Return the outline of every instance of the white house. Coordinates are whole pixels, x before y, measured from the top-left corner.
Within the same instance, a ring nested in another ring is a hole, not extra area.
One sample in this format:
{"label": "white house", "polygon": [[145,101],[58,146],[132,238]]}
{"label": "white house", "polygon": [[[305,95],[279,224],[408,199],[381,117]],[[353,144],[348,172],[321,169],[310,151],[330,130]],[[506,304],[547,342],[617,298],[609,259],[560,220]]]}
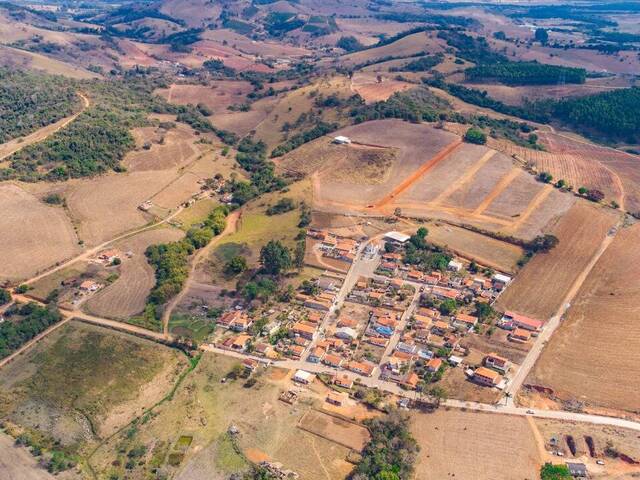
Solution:
{"label": "white house", "polygon": [[448,264],[448,269],[456,272],[460,271],[463,267],[462,263],[458,262],[454,260],[451,260]]}
{"label": "white house", "polygon": [[316,376],[311,373],[303,370],[297,370],[295,374],[294,375],[293,380],[299,383],[306,384],[312,383],[315,377]]}
{"label": "white house", "polygon": [[410,236],[405,234],[404,234],[400,232],[393,231],[389,231],[391,232],[387,232],[384,236],[384,239],[387,241],[403,244],[410,240]]}

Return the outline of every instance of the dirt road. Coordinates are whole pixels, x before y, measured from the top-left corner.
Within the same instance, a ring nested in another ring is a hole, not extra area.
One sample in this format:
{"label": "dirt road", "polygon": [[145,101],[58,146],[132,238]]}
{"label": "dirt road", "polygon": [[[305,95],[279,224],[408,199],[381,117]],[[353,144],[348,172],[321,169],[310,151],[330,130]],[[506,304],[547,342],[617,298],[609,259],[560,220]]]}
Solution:
{"label": "dirt road", "polygon": [[164,310],[162,317],[163,333],[165,338],[169,338],[169,322],[172,314],[175,308],[181,301],[191,285],[195,271],[201,259],[206,258],[213,247],[217,245],[222,239],[232,233],[236,232],[238,224],[242,214],[241,210],[236,210],[227,216],[225,229],[215,238],[204,247],[197,252],[191,261],[190,271],[185,284],[182,289],[167,305]]}
{"label": "dirt road", "polygon": [[33,144],[38,143],[46,139],[71,123],[90,106],[90,100],[83,93],[77,92],[82,101],[82,108],[76,113],[44,127],[24,137],[12,140],[4,144],[0,145],[0,162],[5,159],[24,148]]}

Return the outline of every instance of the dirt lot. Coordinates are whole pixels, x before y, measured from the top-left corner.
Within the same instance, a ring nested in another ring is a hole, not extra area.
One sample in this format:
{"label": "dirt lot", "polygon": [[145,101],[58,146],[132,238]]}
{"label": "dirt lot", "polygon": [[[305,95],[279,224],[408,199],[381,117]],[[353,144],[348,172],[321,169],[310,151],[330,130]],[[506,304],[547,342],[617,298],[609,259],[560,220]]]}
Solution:
{"label": "dirt lot", "polygon": [[517,262],[524,252],[520,247],[504,242],[461,228],[444,224],[430,223],[426,225],[429,231],[428,241],[445,246],[461,256],[474,260],[481,265],[486,266],[505,272],[514,272],[517,267]]}
{"label": "dirt lot", "polygon": [[226,111],[227,107],[234,104],[244,103],[246,100],[246,95],[254,89],[249,82],[243,81],[230,81],[220,80],[218,81],[211,81],[209,85],[172,84],[168,89],[160,89],[155,92],[171,103],[182,105],[191,104],[196,105],[201,103],[207,106],[214,112],[219,112]]}
{"label": "dirt lot", "polygon": [[607,408],[640,413],[640,400],[637,389],[640,379],[640,351],[637,347],[640,336],[640,325],[635,321],[640,313],[640,300],[637,282],[640,275],[640,253],[637,247],[640,239],[640,225],[635,225],[621,230],[609,248],[597,263],[576,297],[566,319],[545,349],[528,381],[551,387],[560,399],[582,401],[588,406]]}
{"label": "dirt lot", "polygon": [[406,82],[385,78],[378,82],[375,74],[364,74],[357,71],[352,78],[351,85],[353,90],[363,98],[366,103],[374,103],[380,101],[385,101],[395,93],[412,88],[414,85]]}
{"label": "dirt lot", "polygon": [[316,410],[308,410],[300,420],[299,424],[299,428],[354,450],[360,452],[369,440],[370,436],[368,430],[364,427]]}
{"label": "dirt lot", "polygon": [[4,183],[0,185],[0,226],[3,242],[0,252],[0,260],[1,268],[0,281],[7,280],[15,281],[26,278],[55,263],[70,257],[78,252],[77,238],[72,225],[62,207],[50,206],[13,184]]}
{"label": "dirt lot", "polygon": [[3,477],[9,480],[53,480],[56,478],[38,465],[37,461],[25,447],[16,446],[14,439],[4,434],[0,433],[0,473],[2,473]]}
{"label": "dirt lot", "polygon": [[460,366],[456,368],[448,368],[442,380],[437,384],[446,390],[451,398],[466,401],[472,401],[493,404],[497,403],[502,397],[501,392],[496,389],[481,386],[469,380]]}
{"label": "dirt lot", "polygon": [[549,230],[559,238],[559,245],[549,253],[536,255],[524,268],[499,298],[497,304],[498,308],[511,310],[546,320],[556,312],[567,293],[579,275],[586,266],[599,247],[607,232],[616,223],[616,215],[605,209],[596,207],[585,201],[579,201]]}
{"label": "dirt lot", "polygon": [[219,128],[225,129],[233,132],[238,135],[243,136],[254,130],[263,120],[265,120],[271,111],[279,101],[278,97],[265,97],[251,104],[251,109],[247,112],[232,112],[228,111],[217,113],[210,117],[211,122]]}
{"label": "dirt lot", "polygon": [[73,65],[60,61],[35,53],[12,48],[4,45],[0,45],[0,65],[8,67],[33,69],[56,75],[63,75],[67,77],[79,79],[85,79],[98,78],[98,75]]}
{"label": "dirt lot", "polygon": [[412,432],[422,449],[419,456],[416,471],[416,478],[428,480],[440,480],[448,478],[483,480],[521,480],[538,478],[539,474],[540,460],[533,435],[525,418],[463,411],[452,409],[448,411],[441,409],[432,414],[416,413],[412,415]]}
{"label": "dirt lot", "polygon": [[120,270],[120,276],[115,282],[91,297],[89,301],[84,304],[88,313],[109,318],[125,320],[143,310],[148,294],[155,283],[154,272],[152,268],[148,263],[144,253],[149,245],[168,242],[177,240],[183,236],[183,231],[171,228],[160,228],[146,231],[117,243],[113,247],[122,252],[133,252],[132,258],[123,258]]}

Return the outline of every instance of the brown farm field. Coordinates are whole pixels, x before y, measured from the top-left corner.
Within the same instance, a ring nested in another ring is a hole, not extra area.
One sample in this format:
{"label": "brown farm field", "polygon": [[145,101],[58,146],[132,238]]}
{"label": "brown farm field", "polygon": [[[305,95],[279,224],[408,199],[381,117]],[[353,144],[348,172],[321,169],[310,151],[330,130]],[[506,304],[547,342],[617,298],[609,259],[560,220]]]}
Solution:
{"label": "brown farm field", "polygon": [[477,412],[466,412],[454,409],[447,410],[441,409],[431,414],[419,413],[412,414],[411,431],[421,447],[416,468],[416,478],[427,480],[438,480],[449,478],[484,480],[521,480],[538,478],[541,461],[533,434],[526,418]]}
{"label": "brown farm field", "polygon": [[414,85],[410,83],[387,78],[383,78],[378,82],[376,74],[368,74],[357,72],[352,76],[351,85],[352,90],[363,98],[366,103],[374,103],[380,101],[385,101],[395,93],[403,91],[414,87]]}
{"label": "brown farm field", "polygon": [[583,402],[588,407],[611,409],[640,414],[640,398],[636,387],[640,384],[640,351],[637,346],[640,339],[640,288],[637,281],[640,276],[640,223],[621,230],[596,264],[575,298],[564,322],[545,348],[528,381],[551,387],[559,399]]}
{"label": "brown farm field", "polygon": [[49,206],[15,184],[3,182],[0,186],[0,230],[2,234],[3,244],[0,250],[0,261],[1,267],[0,280],[16,281],[27,278],[55,263],[71,257],[79,251],[78,239],[63,207]]}
{"label": "brown farm field", "polygon": [[579,276],[597,251],[610,228],[616,223],[617,215],[606,209],[594,206],[586,201],[575,202],[572,208],[548,230],[559,239],[559,245],[548,253],[536,255],[524,268],[498,299],[497,305],[499,309],[511,310],[545,320],[553,316]]}
{"label": "brown farm field", "polygon": [[179,240],[184,235],[181,230],[166,227],[146,231],[116,243],[113,247],[122,252],[132,252],[133,256],[122,260],[119,278],[113,283],[91,297],[84,305],[88,313],[98,316],[123,320],[141,312],[145,306],[147,297],[155,282],[153,269],[148,263],[144,253],[147,247],[154,244]]}
{"label": "brown farm field", "polygon": [[225,111],[229,105],[244,103],[246,100],[246,95],[254,89],[249,82],[243,81],[220,80],[213,81],[208,85],[174,84],[165,89],[160,89],[155,92],[164,98],[169,102],[181,105],[191,104],[196,105],[201,103],[210,108],[214,112]]}

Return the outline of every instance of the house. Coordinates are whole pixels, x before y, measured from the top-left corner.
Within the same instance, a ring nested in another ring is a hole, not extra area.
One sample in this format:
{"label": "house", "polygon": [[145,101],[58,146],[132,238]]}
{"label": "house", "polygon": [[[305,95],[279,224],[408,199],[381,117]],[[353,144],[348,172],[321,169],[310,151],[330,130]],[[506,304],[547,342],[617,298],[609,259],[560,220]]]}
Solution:
{"label": "house", "polygon": [[272,358],[274,355],[274,350],[272,346],[268,344],[264,343],[259,343],[254,346],[254,350],[253,352],[257,355],[263,356],[268,358]]}
{"label": "house", "polygon": [[230,328],[230,324],[247,314],[243,311],[239,310],[232,310],[223,313],[217,320],[217,325],[227,327],[225,328]]}
{"label": "house", "polygon": [[329,311],[332,305],[332,301],[319,297],[308,297],[304,302],[304,306],[308,308],[324,311]]}
{"label": "house", "polygon": [[356,331],[352,328],[348,327],[342,327],[337,329],[334,335],[338,338],[350,341],[352,341],[356,339],[358,335]]}
{"label": "house", "polygon": [[327,395],[326,400],[327,402],[336,406],[342,406],[346,399],[346,397],[343,393],[331,391]]}
{"label": "house", "polygon": [[313,340],[317,329],[313,326],[302,322],[297,322],[292,326],[291,330],[294,334],[300,336],[309,340]]}
{"label": "house", "polygon": [[458,356],[452,355],[448,357],[448,363],[454,367],[456,367],[460,365],[463,361],[463,358]]}
{"label": "house", "polygon": [[417,329],[426,329],[430,328],[433,322],[433,320],[429,317],[424,315],[418,314],[414,314],[413,317],[413,326]]}
{"label": "house", "polygon": [[238,332],[242,332],[246,331],[250,328],[253,323],[252,319],[242,312],[243,314],[235,318],[229,323],[228,328],[234,331]]}
{"label": "house", "polygon": [[393,231],[389,232],[387,232],[384,236],[384,240],[391,243],[400,244],[404,244],[409,241],[410,237],[410,236],[399,232]]}
{"label": "house", "polygon": [[389,340],[387,338],[381,337],[370,336],[366,338],[366,342],[372,345],[380,347],[384,347],[383,348],[387,346]]}
{"label": "house", "polygon": [[383,271],[390,273],[393,275],[397,275],[398,268],[397,264],[396,264],[392,262],[383,262],[379,267],[380,270]]}
{"label": "house", "polygon": [[109,249],[103,251],[99,253],[98,258],[99,259],[109,263],[111,263],[117,258],[119,258],[119,254],[120,255],[118,251],[114,249]]}
{"label": "house", "polygon": [[309,372],[302,370],[297,370],[293,377],[293,380],[299,383],[303,384],[307,384],[312,383],[315,378],[315,375],[314,375]]}
{"label": "house", "polygon": [[384,292],[373,291],[368,293],[367,297],[369,302],[373,302],[374,304],[382,302],[384,298]]}
{"label": "house", "polygon": [[336,280],[332,278],[321,276],[316,282],[317,287],[321,289],[322,290],[328,290],[332,291],[336,289]]}
{"label": "house", "polygon": [[509,360],[494,353],[491,353],[484,357],[483,363],[486,367],[492,368],[499,371],[504,374],[507,373],[510,367],[510,363]]}
{"label": "house", "polygon": [[304,352],[305,351],[305,347],[300,345],[294,345],[289,348],[289,354],[294,357],[296,358],[300,358]]}
{"label": "house", "polygon": [[429,285],[437,285],[438,281],[439,283],[439,278],[435,276],[431,275],[425,275],[422,279],[423,282]]}
{"label": "house", "polygon": [[353,379],[348,375],[345,373],[340,373],[335,376],[334,379],[333,383],[337,386],[348,389],[352,388],[354,383]]}
{"label": "house", "polygon": [[420,380],[419,376],[414,372],[409,372],[402,383],[404,386],[410,389],[415,390]]}
{"label": "house", "polygon": [[373,363],[367,362],[349,361],[345,368],[355,373],[365,376],[370,377],[374,372],[376,367]]}
{"label": "house", "polygon": [[86,280],[81,283],[79,287],[81,291],[90,292],[94,292],[101,288],[102,285],[98,283],[91,280]]}
{"label": "house", "polygon": [[402,280],[398,278],[393,278],[390,283],[390,287],[394,290],[398,290],[402,289],[403,285],[404,285]]}
{"label": "house", "polygon": [[259,364],[260,363],[256,360],[251,358],[246,358],[242,361],[242,365],[248,372],[252,372],[254,371],[258,368]]}
{"label": "house", "polygon": [[307,323],[310,323],[317,324],[321,323],[323,317],[322,316],[319,312],[313,311],[309,311],[306,319]]}
{"label": "house", "polygon": [[570,474],[574,477],[578,478],[582,478],[587,477],[587,469],[585,463],[570,462],[566,462],[566,464]]}
{"label": "house", "polygon": [[542,321],[530,318],[515,312],[511,311],[506,311],[503,315],[500,321],[501,326],[505,326],[502,328],[511,329],[517,327],[534,332],[539,332],[542,328],[544,324]]}
{"label": "house", "polygon": [[340,135],[335,137],[334,136],[333,142],[334,144],[345,145],[351,144],[351,140],[350,138],[345,136]]}
{"label": "house", "polygon": [[388,252],[390,253],[385,253],[382,255],[382,259],[387,262],[391,262],[398,263],[402,260],[402,256],[400,253],[392,252]]}
{"label": "house", "polygon": [[415,335],[415,339],[419,341],[424,342],[428,341],[430,336],[430,332],[428,328],[421,328],[416,330]]}
{"label": "house", "polygon": [[514,331],[509,334],[509,339],[515,342],[521,343],[525,343],[529,341],[531,337],[531,333],[528,331],[521,328],[516,328]]}
{"label": "house", "polygon": [[341,356],[333,354],[326,354],[322,362],[326,365],[331,367],[338,368],[342,365],[343,359]]}
{"label": "house", "polygon": [[492,276],[492,281],[493,285],[496,290],[500,291],[511,281],[511,277],[508,276],[500,273],[497,273]]}
{"label": "house", "polygon": [[459,272],[463,267],[462,263],[459,262],[454,260],[451,260],[448,264],[447,268],[452,271]]}
{"label": "house", "polygon": [[417,270],[410,270],[406,275],[409,280],[419,282],[419,281],[423,281],[423,276],[425,275],[421,272]]}
{"label": "house", "polygon": [[432,358],[427,362],[426,367],[427,371],[432,373],[436,373],[441,367],[443,363],[441,359],[439,358]]}
{"label": "house", "polygon": [[481,385],[493,387],[498,385],[502,380],[502,376],[493,370],[484,367],[480,367],[475,370],[473,376],[473,380]]}
{"label": "house", "polygon": [[347,317],[343,317],[339,319],[338,320],[337,326],[340,328],[347,327],[352,328],[357,327],[358,323],[355,319]]}
{"label": "house", "polygon": [[450,325],[446,322],[439,320],[434,323],[431,329],[432,333],[436,334],[441,336],[446,334],[449,330],[450,329]]}
{"label": "house", "polygon": [[318,363],[322,362],[326,354],[326,350],[320,347],[316,347],[309,355],[307,359],[309,362],[314,363]]}
{"label": "house", "polygon": [[409,344],[404,342],[399,342],[396,346],[396,350],[406,353],[410,354],[414,354],[417,350],[417,346],[413,344]]}
{"label": "house", "polygon": [[242,334],[233,339],[229,346],[234,350],[242,351],[246,350],[247,346],[251,341],[251,336]]}
{"label": "house", "polygon": [[448,288],[442,287],[433,287],[431,290],[431,294],[435,297],[442,300],[451,299],[456,300],[459,296],[459,291],[455,289]]}
{"label": "house", "polygon": [[466,330],[473,328],[478,322],[478,318],[474,316],[462,313],[458,313],[455,317],[452,323],[456,328],[460,328]]}

